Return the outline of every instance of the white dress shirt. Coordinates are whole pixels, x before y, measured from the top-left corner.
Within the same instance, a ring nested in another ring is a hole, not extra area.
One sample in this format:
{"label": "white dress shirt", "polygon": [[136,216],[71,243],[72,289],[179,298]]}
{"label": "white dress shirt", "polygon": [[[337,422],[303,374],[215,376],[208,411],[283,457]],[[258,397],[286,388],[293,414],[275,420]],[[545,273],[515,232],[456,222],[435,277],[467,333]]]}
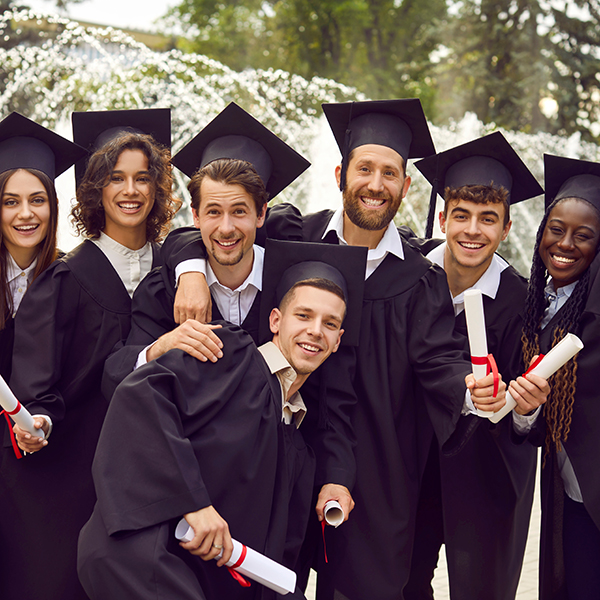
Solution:
{"label": "white dress shirt", "polygon": [[99,238],[90,240],[98,246],[110,262],[122,281],[128,293],[131,297],[142,279],[149,273],[152,268],[153,255],[151,242],[147,242],[140,250],[132,250],[122,245],[111,238],[102,231]]}
{"label": "white dress shirt", "polygon": [[[383,261],[389,252],[403,260],[404,254],[401,238],[397,228],[392,220],[388,225],[384,235],[375,249],[368,250],[365,280],[372,274]],[[342,245],[348,245],[343,236],[343,227],[344,223],[343,214],[343,209],[340,208],[333,214],[325,231],[322,237],[324,238],[329,231],[334,231]]]}
{"label": "white dress shirt", "polygon": [[22,269],[20,268],[10,253],[7,253],[7,271],[6,276],[10,294],[12,299],[12,316],[14,317],[19,307],[25,293],[32,280],[38,258],[36,257],[29,267]]}
{"label": "white dress shirt", "polygon": [[291,424],[293,419],[298,429],[306,414],[307,409],[299,392],[296,392],[288,401],[286,399],[289,389],[296,379],[297,375],[296,371],[291,367],[277,346],[272,342],[268,342],[258,348],[266,362],[272,374],[276,375],[280,384],[282,395],[282,419],[285,424]]}

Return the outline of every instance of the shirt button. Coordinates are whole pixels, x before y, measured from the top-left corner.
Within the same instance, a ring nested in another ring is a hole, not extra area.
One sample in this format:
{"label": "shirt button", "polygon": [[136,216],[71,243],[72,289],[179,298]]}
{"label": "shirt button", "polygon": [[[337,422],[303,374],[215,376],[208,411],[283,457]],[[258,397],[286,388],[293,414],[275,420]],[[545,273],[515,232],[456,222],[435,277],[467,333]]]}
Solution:
{"label": "shirt button", "polygon": [[26,276],[25,272],[23,272],[19,275],[22,277],[25,277]]}
{"label": "shirt button", "polygon": [[18,288],[18,292],[21,293],[22,293],[22,288]]}

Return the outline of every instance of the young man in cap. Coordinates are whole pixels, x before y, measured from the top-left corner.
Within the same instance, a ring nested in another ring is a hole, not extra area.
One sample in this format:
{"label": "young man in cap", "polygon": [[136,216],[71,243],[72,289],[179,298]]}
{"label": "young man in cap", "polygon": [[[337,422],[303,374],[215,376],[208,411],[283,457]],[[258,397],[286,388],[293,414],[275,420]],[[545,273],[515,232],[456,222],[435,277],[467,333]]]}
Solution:
{"label": "young man in cap", "polygon": [[[411,182],[405,171],[407,159],[434,154],[433,143],[418,99],[323,105],[342,154],[342,164],[336,168],[336,177],[344,198],[344,208],[301,217],[293,206],[279,205],[271,209],[268,222],[269,233],[298,223],[304,240],[369,248],[361,329],[355,372],[345,376],[342,363],[352,365],[351,357],[335,355],[340,362],[338,369],[326,364],[325,388],[331,397],[348,392],[343,386],[350,384],[358,399],[352,421],[356,438],[356,481],[345,479],[357,505],[347,523],[328,534],[327,546],[328,564],[319,566],[319,592],[323,597],[399,599],[409,574],[420,473],[428,451],[420,439],[421,419],[431,419],[441,445],[453,445],[451,438],[465,404],[465,376],[471,371],[463,341],[453,334],[454,318],[445,275],[402,239],[392,221]],[[474,405],[485,410],[498,410],[504,403],[503,382],[499,396],[493,397],[491,376],[471,386]],[[426,417],[416,397],[417,383],[440,393],[428,396]],[[321,511],[327,497],[321,493],[316,508]]]}
{"label": "young man in cap", "polygon": [[[93,516],[81,532],[79,551],[79,574],[87,593],[93,600],[113,597],[198,599],[275,598],[277,594],[254,583],[250,589],[243,589],[211,560],[223,550],[218,566],[222,566],[231,556],[232,536],[249,547],[289,567],[294,567],[308,519],[314,467],[312,453],[304,444],[299,427],[306,409],[298,391],[309,376],[339,345],[344,326],[351,335],[358,328],[366,251],[358,248],[336,248],[324,254],[321,245],[271,241],[266,255],[264,301],[274,307],[268,318],[273,340],[257,348],[247,332],[223,321],[220,331],[226,350],[217,364],[203,363],[177,348],[137,369],[116,389],[97,449],[93,470],[98,500]],[[174,538],[174,527],[183,514],[195,532],[193,541],[179,545]]]}
{"label": "young man in cap", "polygon": [[[421,491],[410,579],[404,593],[407,600],[434,598],[431,583],[441,544],[445,543],[452,597],[497,600],[515,598],[527,537],[535,479],[536,453],[534,449],[516,445],[512,440],[512,418],[508,417],[494,425],[483,420],[460,452],[453,456],[444,456],[433,438]],[[453,300],[457,332],[466,337],[464,292],[469,289],[481,289],[484,305],[488,351],[494,356],[500,371],[506,374],[513,372],[512,359],[520,344],[522,321],[520,315],[527,292],[527,281],[495,252],[511,230],[510,206],[540,194],[544,191],[501,133],[497,132],[417,162],[416,166],[433,185],[427,234],[431,235],[437,194],[442,195],[446,203],[438,218],[446,240],[414,240],[430,260],[445,270]],[[530,381],[520,379],[514,390],[526,385],[542,402],[548,391],[547,382],[530,375]],[[485,511],[466,510],[466,502],[471,506],[485,507]],[[517,406],[516,411],[529,412],[530,408]]]}

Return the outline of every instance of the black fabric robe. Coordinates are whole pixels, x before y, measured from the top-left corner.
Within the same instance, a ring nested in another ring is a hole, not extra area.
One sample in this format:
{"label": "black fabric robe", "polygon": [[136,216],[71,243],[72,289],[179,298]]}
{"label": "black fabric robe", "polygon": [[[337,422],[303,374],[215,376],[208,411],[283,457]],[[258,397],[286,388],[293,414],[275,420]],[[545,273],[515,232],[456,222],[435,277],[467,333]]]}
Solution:
{"label": "black fabric robe", "polygon": [[17,461],[10,444],[6,422],[3,426],[4,435],[0,471],[0,537],[3,555],[0,564],[0,598],[33,598],[42,593],[44,598],[57,600],[86,598],[76,574],[76,545],[79,531],[91,513],[95,500],[91,474],[91,464],[107,404],[99,389],[105,359],[117,341],[126,338],[129,331],[131,300],[120,278],[101,250],[87,239],[69,254],[51,265],[29,288],[18,310],[15,325],[16,332],[10,385],[16,395],[32,414],[45,414],[52,418],[54,426],[47,448]]}
{"label": "black fabric robe", "polygon": [[[597,257],[590,268],[592,273],[587,301],[577,330],[573,331],[584,342],[584,347],[577,357],[577,383],[570,431],[564,445],[579,483],[585,507],[596,526],[600,529],[600,478],[598,474],[598,462],[600,458],[600,405],[598,401],[598,372],[600,365],[598,342],[600,335],[600,278],[597,273],[600,262]],[[567,600],[567,593],[565,583],[562,541],[563,521],[564,486],[558,469],[555,450],[546,457],[541,473],[541,492],[542,516],[540,550],[540,600]],[[551,332],[560,317],[560,310],[540,333],[540,351],[545,354],[551,346]],[[529,441],[539,446],[544,446],[546,428],[542,412],[529,436]]]}
{"label": "black fabric robe", "polygon": [[[105,366],[102,388],[105,397],[110,399],[116,388],[133,370],[140,352],[164,334],[170,332],[178,326],[174,319],[173,308],[176,290],[174,273],[160,266],[151,271],[140,284],[133,295],[131,313],[131,329],[125,343],[119,342],[107,360]],[[248,314],[241,325],[252,337],[254,341],[258,341],[259,315],[261,295],[259,291]],[[186,236],[178,238],[182,246],[181,252],[185,252],[188,258],[197,257],[194,243],[190,245],[190,239]],[[223,319],[215,302],[213,300],[212,309],[213,322]],[[199,235],[198,229],[186,229],[190,234]]]}
{"label": "black fabric robe", "polygon": [[0,374],[8,383],[10,375],[12,360],[12,355],[14,339],[14,319],[10,317],[5,324],[4,328],[0,332]]}
{"label": "black fabric robe", "polygon": [[173,537],[174,527],[182,515],[212,505],[227,522],[233,538],[289,567],[294,566],[307,523],[315,462],[296,426],[282,424],[281,387],[247,333],[237,327],[224,322],[220,334],[227,350],[217,363],[202,363],[179,349],[171,351],[133,372],[118,388],[111,403],[99,441],[93,471],[98,500],[92,519],[84,528],[80,537],[79,572],[91,599],[128,598],[228,599],[275,598],[275,593],[255,583],[249,588],[241,588],[224,569],[218,569],[213,561],[205,562],[180,548]]}
{"label": "black fabric robe", "polygon": [[[402,590],[408,578],[420,477],[430,443],[428,423],[432,423],[440,444],[445,451],[458,450],[476,423],[476,418],[459,419],[465,393],[464,378],[470,370],[464,341],[454,334],[454,316],[445,273],[422,256],[420,252],[403,241],[404,261],[389,254],[366,282],[361,325],[361,337],[357,353],[355,374],[345,375],[338,370],[327,383],[333,390],[351,376],[357,400],[352,422],[356,439],[357,479],[352,492],[356,505],[348,521],[336,530],[327,529],[327,550],[329,563],[319,570],[319,582],[353,600],[372,598],[382,600],[402,598]],[[324,211],[302,218],[303,239],[338,244],[337,236],[330,233],[323,239],[323,234],[332,216],[332,211]],[[295,219],[296,209],[289,205],[278,205],[271,210],[267,226],[277,228],[277,221]],[[426,420],[416,392],[419,384],[427,391]],[[458,437],[454,433],[460,419],[461,425]]]}

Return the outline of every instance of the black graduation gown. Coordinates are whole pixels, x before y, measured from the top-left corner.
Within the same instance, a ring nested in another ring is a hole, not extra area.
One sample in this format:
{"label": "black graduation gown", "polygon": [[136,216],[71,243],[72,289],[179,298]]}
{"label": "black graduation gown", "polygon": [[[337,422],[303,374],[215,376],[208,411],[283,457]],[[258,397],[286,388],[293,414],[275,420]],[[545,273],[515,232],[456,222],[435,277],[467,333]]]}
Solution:
{"label": "black graduation gown", "polygon": [[[173,537],[174,527],[183,514],[212,505],[227,522],[232,536],[248,546],[288,566],[294,565],[308,517],[314,467],[313,458],[296,426],[282,424],[281,387],[247,333],[237,327],[224,322],[220,334],[228,351],[217,363],[202,363],[179,349],[171,351],[131,373],[118,388],[111,403],[99,441],[92,473],[99,498],[91,521],[83,528],[80,540],[79,567],[81,579],[92,598],[124,597],[134,598],[223,599],[276,598],[273,592],[255,583],[249,588],[241,588],[224,569],[218,569],[212,561],[207,563],[180,548]],[[157,547],[154,532],[161,523],[163,532]],[[146,538],[153,535],[149,549]]]}
{"label": "black graduation gown", "polygon": [[96,443],[108,404],[99,390],[105,358],[118,340],[126,338],[129,330],[131,300],[120,278],[101,250],[87,239],[65,257],[53,263],[29,288],[17,313],[12,373],[10,384],[15,394],[32,414],[46,414],[52,418],[54,426],[47,448],[16,461],[4,423],[5,438],[0,469],[0,534],[3,556],[0,562],[0,598],[32,598],[42,593],[46,599],[86,598],[76,574],[76,545],[79,531],[91,513],[95,499],[90,469]]}
{"label": "black graduation gown", "polygon": [[5,324],[4,328],[0,332],[0,374],[8,383],[10,375],[12,359],[12,355],[14,339],[14,319],[10,317]]}
{"label": "black graduation gown", "polygon": [[[327,530],[327,545],[329,564],[319,571],[319,586],[323,580],[350,599],[376,598],[381,600],[401,598],[404,585],[408,577],[421,468],[430,445],[423,444],[419,424],[422,418],[416,392],[417,386],[422,385],[427,392],[427,414],[442,447],[449,450],[452,443],[458,451],[476,420],[465,419],[464,439],[453,438],[465,397],[464,377],[470,372],[464,341],[453,333],[454,316],[445,273],[422,256],[420,252],[403,242],[405,260],[389,254],[366,282],[361,325],[361,333],[353,382],[358,400],[352,421],[356,438],[357,478],[352,492],[356,506],[348,521],[336,530]],[[337,235],[328,234],[323,240],[323,234],[332,216],[332,211],[323,211],[303,218],[303,236],[305,240],[338,243]],[[271,208],[271,218],[285,220],[295,209],[286,204]],[[333,389],[346,378],[338,371],[328,385]]]}
{"label": "black graduation gown", "polygon": [[[429,464],[429,469],[439,469],[439,481],[432,483],[430,473],[426,474],[420,502],[425,506],[441,506],[443,531],[452,597],[488,600],[514,600],[519,580],[526,543],[535,482],[536,452],[532,446],[514,444],[512,438],[512,419],[510,415],[496,425],[483,419],[459,454],[449,456],[439,453],[434,443],[438,465]],[[510,372],[514,349],[520,346],[522,320],[519,313],[525,301],[528,282],[511,266],[501,272],[500,284],[495,300],[483,294],[489,352],[494,356],[505,381],[520,374]],[[438,519],[426,511],[418,519],[413,573],[422,568],[421,562],[430,563],[430,577],[436,564],[439,543],[433,543],[431,547],[421,550],[435,539],[441,542],[442,532],[431,531]],[[455,330],[467,337],[465,314],[463,310],[456,318]],[[426,253],[439,244],[441,240],[431,240],[419,247]],[[429,496],[438,494],[438,501]],[[423,562],[423,553],[430,554]],[[479,506],[481,511],[471,509]]]}
{"label": "black graduation gown", "polygon": [[[598,343],[600,336],[600,277],[591,278],[588,299],[580,320],[580,327],[574,333],[579,336],[584,344],[583,350],[578,354],[577,383],[570,431],[564,445],[578,481],[586,509],[596,526],[600,529],[600,478],[598,474],[598,459],[600,455],[600,405],[598,401],[598,373],[600,362]],[[542,512],[540,556],[540,600],[566,600],[567,594],[565,585],[562,540],[564,487],[557,464],[555,451],[547,456],[541,472]],[[542,412],[529,436],[529,441],[543,447],[545,436],[545,423]],[[540,351],[545,354],[551,346],[551,332],[560,315],[560,311],[540,333]],[[591,270],[598,267],[598,259],[594,260]]]}
{"label": "black graduation gown", "polygon": [[[177,327],[173,314],[174,299],[176,291],[173,272],[160,265],[151,271],[140,284],[133,295],[131,313],[131,330],[125,343],[119,342],[107,360],[105,366],[102,388],[105,397],[110,399],[116,388],[134,368],[140,352],[159,338]],[[261,293],[258,292],[249,312],[241,325],[243,329],[249,333],[254,341],[258,342],[258,337]],[[188,258],[195,257],[194,246],[189,246],[187,236],[178,240],[187,248]],[[224,320],[216,304],[213,300],[212,311],[213,321]],[[189,228],[190,234],[199,235],[198,229]]]}

